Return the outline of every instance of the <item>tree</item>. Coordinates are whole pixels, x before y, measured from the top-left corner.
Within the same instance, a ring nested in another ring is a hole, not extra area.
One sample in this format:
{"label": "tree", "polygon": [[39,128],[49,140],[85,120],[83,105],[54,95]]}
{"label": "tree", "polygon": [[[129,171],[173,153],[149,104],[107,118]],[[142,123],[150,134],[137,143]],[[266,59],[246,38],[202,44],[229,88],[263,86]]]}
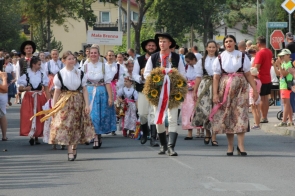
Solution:
{"label": "tree", "polygon": [[157,29],[164,29],[166,28],[168,32],[179,40],[183,39],[183,35],[191,31],[191,29],[195,30],[198,34],[202,36],[202,40],[205,45],[208,39],[213,39],[214,31],[214,26],[218,24],[222,19],[224,11],[226,0],[206,0],[208,1],[200,0],[189,0],[185,1],[173,0],[158,0],[154,5],[151,14],[157,18]]}
{"label": "tree", "polygon": [[28,20],[29,24],[35,26],[39,26],[43,32],[44,28],[44,22],[46,25],[47,37],[46,35],[47,50],[51,49],[50,41],[52,36],[51,35],[51,28],[52,22],[59,25],[63,25],[66,31],[69,29],[65,22],[70,18],[78,21],[80,17],[86,21],[86,25],[93,25],[93,18],[95,17],[90,5],[94,0],[61,0],[63,1],[57,0],[20,0],[21,3],[22,13]]}
{"label": "tree", "polygon": [[16,0],[1,0],[0,3],[1,10],[0,25],[1,29],[0,38],[0,48],[5,48],[3,49],[9,50],[14,49],[19,50],[20,45],[23,40],[24,42],[24,37],[20,35],[21,26],[20,22],[21,20],[21,16],[19,12],[18,13],[19,8],[18,1]]}
{"label": "tree", "polygon": [[[151,7],[153,4],[155,0],[136,0],[136,2],[138,6],[139,13],[138,14],[138,21],[135,21],[137,22],[131,20],[131,26],[133,27],[134,31],[135,49],[136,53],[140,53],[140,44],[141,30],[143,23],[144,17],[147,12]],[[119,7],[118,0],[103,0],[105,3],[108,2],[113,4]],[[121,6],[121,10],[123,11],[126,16],[127,14],[127,10]]]}

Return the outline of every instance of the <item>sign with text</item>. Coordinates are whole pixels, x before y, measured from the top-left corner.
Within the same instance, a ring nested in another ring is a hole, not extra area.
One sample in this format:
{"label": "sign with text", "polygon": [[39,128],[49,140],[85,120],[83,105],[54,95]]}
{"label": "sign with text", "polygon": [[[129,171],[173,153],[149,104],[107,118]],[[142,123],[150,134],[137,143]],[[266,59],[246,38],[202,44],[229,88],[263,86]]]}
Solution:
{"label": "sign with text", "polygon": [[287,22],[268,22],[268,28],[287,28],[288,25]]}
{"label": "sign with text", "polygon": [[283,32],[280,30],[274,30],[272,34],[270,36],[270,43],[274,50],[278,50],[282,49],[282,43],[283,43],[285,38]]}
{"label": "sign with text", "polygon": [[123,32],[115,31],[95,31],[89,30],[87,33],[87,44],[91,44],[106,45],[122,45]]}

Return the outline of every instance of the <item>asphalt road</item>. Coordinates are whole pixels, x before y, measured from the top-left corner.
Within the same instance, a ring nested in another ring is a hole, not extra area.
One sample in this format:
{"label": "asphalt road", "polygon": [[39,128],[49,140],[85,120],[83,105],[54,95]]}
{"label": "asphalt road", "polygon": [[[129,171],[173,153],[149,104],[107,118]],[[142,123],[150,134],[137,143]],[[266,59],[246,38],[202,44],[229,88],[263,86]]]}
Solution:
{"label": "asphalt road", "polygon": [[[66,196],[71,195],[126,196],[133,195],[148,196],[153,195],[158,196],[214,196],[232,196],[246,195],[257,196],[276,196],[280,195],[293,196],[295,189],[295,177],[294,173],[295,165],[295,139],[291,137],[278,135],[261,131],[253,130],[246,135],[245,145],[249,156],[245,157],[236,156],[230,157],[226,157],[227,143],[225,135],[218,135],[219,148],[204,144],[201,138],[190,141],[183,141],[187,131],[180,131],[175,150],[179,153],[178,157],[161,156],[157,154],[158,148],[151,147],[147,144],[141,145],[139,141],[121,137],[120,133],[116,136],[107,135],[103,137],[102,148],[95,150],[91,146],[79,145],[77,161],[67,162],[67,150],[52,150],[50,145],[44,144],[37,146],[30,146],[28,142],[29,138],[19,136],[19,106],[14,105],[8,109],[8,133],[9,141],[5,142],[0,141],[0,195],[19,196],[32,196],[39,195],[46,196],[59,195]],[[9,151],[2,152],[3,148]]]}

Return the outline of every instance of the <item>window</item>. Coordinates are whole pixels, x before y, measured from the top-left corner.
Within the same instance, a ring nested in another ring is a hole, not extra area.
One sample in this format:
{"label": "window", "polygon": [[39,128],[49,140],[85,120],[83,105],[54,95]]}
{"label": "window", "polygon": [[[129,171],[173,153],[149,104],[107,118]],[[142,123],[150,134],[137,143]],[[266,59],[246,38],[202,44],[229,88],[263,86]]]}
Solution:
{"label": "window", "polygon": [[131,20],[137,22],[138,20],[138,15],[139,17],[138,13],[132,11],[131,14]]}
{"label": "window", "polygon": [[100,19],[101,23],[110,23],[110,12],[101,12],[100,17],[101,21]]}

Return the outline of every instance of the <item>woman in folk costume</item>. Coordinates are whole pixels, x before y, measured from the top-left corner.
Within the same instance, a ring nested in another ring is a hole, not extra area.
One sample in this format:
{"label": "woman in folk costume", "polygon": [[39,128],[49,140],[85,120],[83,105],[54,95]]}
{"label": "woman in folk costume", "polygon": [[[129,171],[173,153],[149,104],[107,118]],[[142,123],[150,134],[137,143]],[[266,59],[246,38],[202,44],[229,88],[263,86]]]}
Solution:
{"label": "woman in folk costume", "polygon": [[213,132],[211,135],[211,124],[209,118],[212,108],[213,104],[212,99],[213,94],[212,93],[213,71],[213,63],[218,55],[217,45],[215,41],[208,41],[206,45],[206,49],[205,54],[203,58],[199,60],[196,66],[196,73],[197,77],[195,81],[194,92],[196,104],[195,112],[193,117],[192,124],[194,126],[202,126],[206,131],[206,135],[204,139],[204,143],[208,145],[212,137],[211,146],[218,146],[218,142],[216,140],[216,134]]}
{"label": "woman in folk costume", "polygon": [[124,87],[119,89],[117,93],[117,98],[121,103],[125,103],[124,104],[127,109],[125,112],[123,124],[123,136],[126,137],[127,137],[127,131],[129,131],[129,137],[132,137],[132,133],[133,135],[136,127],[137,118],[136,113],[137,108],[136,107],[136,103],[138,99],[138,94],[136,90],[131,86],[133,86],[133,82],[128,76],[124,78]]}
{"label": "woman in folk costume", "polygon": [[[212,128],[215,133],[226,133],[228,142],[227,156],[232,156],[234,148],[234,134],[237,134],[238,142],[237,150],[239,155],[247,155],[244,146],[244,138],[249,126],[248,108],[249,106],[249,89],[248,82],[254,90],[256,86],[250,71],[251,64],[249,59],[245,54],[235,49],[236,41],[235,37],[231,35],[226,35],[223,41],[224,46],[226,50],[213,61],[213,98],[214,106],[209,117],[212,122]],[[253,91],[253,100],[256,101],[258,97],[257,91]]]}
{"label": "woman in folk costume", "polygon": [[12,97],[16,97],[15,96],[17,92],[16,91],[15,81],[16,83],[15,75],[15,71],[14,67],[10,62],[11,59],[10,56],[6,56],[4,61],[3,70],[3,71],[7,73],[8,92],[8,103],[10,107],[12,105],[11,100]]}
{"label": "woman in folk costume", "polygon": [[113,78],[113,74],[108,66],[104,63],[104,59],[100,56],[98,47],[90,47],[90,60],[88,63],[81,67],[81,70],[85,70],[85,74],[87,79],[87,89],[89,96],[90,110],[90,114],[95,130],[95,136],[93,148],[96,149],[100,148],[102,144],[102,140],[101,135],[111,133],[111,131],[116,130],[116,115],[113,103],[114,103],[112,91],[111,86],[111,82]]}
{"label": "woman in folk costume", "polygon": [[59,71],[64,67],[63,63],[59,60],[59,53],[57,49],[53,49],[52,51],[51,49],[51,54],[50,54],[52,59],[51,60],[47,62],[47,72],[49,79],[49,84],[48,86],[50,90],[53,86],[54,86],[53,81],[54,76],[56,75],[58,71]]}
{"label": "woman in folk costume", "polygon": [[[117,96],[116,93],[118,89],[123,87],[124,85],[124,76],[125,70],[124,72],[124,67],[119,64],[115,62],[115,56],[114,51],[110,50],[109,50],[106,55],[107,62],[104,64],[108,67],[109,67],[113,75],[113,77],[111,83],[111,87],[114,100]],[[112,131],[112,135],[116,135],[116,133],[115,132],[117,128],[114,129],[110,131]]]}
{"label": "woman in folk costume", "polygon": [[62,59],[66,67],[58,71],[53,80],[55,89],[52,104],[52,109],[50,110],[43,111],[37,114],[38,115],[46,114],[47,115],[40,120],[44,121],[53,116],[50,128],[50,133],[49,144],[68,145],[68,161],[74,161],[77,157],[77,145],[91,140],[94,136],[94,129],[89,114],[90,108],[89,110],[88,93],[86,87],[86,77],[83,71],[82,71],[73,67],[75,62],[74,56],[69,50],[63,54]]}
{"label": "woman in folk costume", "polygon": [[[188,130],[188,135],[183,139],[186,140],[192,140],[193,138],[192,133],[194,128],[196,128],[197,127],[191,125],[191,117],[195,107],[194,95],[193,88],[195,84],[196,74],[195,68],[197,61],[196,56],[192,53],[188,53],[186,56],[185,61],[186,59],[187,64],[185,67],[187,83],[188,83],[188,92],[181,107],[182,117],[182,129],[184,130]],[[197,128],[198,134],[196,135],[200,137],[200,128]]]}
{"label": "woman in folk costume", "polygon": [[[41,71],[41,60],[37,57],[32,57],[30,63],[30,67],[27,71],[27,73],[22,75],[17,81],[19,88],[19,92],[26,92],[22,101],[20,113],[21,114],[20,119],[20,136],[31,136],[29,141],[30,145],[39,144],[38,137],[42,137],[43,133],[44,123],[40,122],[41,117],[34,117],[30,122],[30,118],[38,112],[42,111],[42,107],[50,97],[48,89],[48,83],[49,81],[46,73]],[[42,92],[44,88],[45,94]]]}

